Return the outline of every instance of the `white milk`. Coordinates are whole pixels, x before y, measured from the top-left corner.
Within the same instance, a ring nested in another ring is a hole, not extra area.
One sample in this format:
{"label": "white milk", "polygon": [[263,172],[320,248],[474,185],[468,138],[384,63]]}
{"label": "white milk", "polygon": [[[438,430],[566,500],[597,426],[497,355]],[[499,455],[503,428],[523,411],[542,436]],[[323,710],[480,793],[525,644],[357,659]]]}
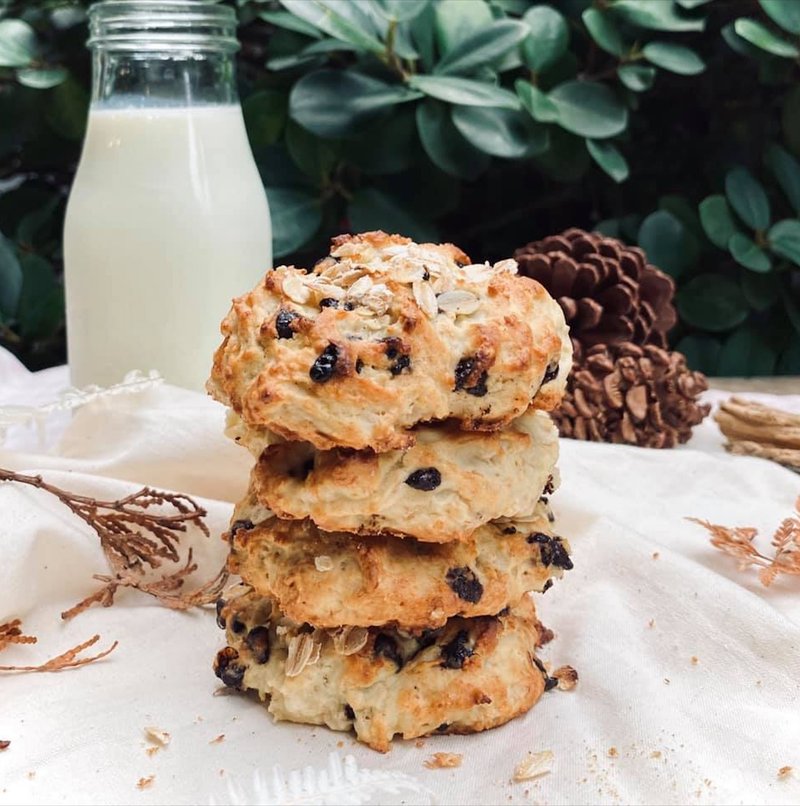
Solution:
{"label": "white milk", "polygon": [[127,371],[158,369],[169,383],[200,390],[209,374],[213,351],[220,341],[219,324],[234,297],[250,289],[271,265],[271,225],[265,194],[249,148],[239,105],[211,105],[194,107],[134,108],[92,107],[80,164],[68,203],[64,237],[69,359],[73,385],[118,383]]}

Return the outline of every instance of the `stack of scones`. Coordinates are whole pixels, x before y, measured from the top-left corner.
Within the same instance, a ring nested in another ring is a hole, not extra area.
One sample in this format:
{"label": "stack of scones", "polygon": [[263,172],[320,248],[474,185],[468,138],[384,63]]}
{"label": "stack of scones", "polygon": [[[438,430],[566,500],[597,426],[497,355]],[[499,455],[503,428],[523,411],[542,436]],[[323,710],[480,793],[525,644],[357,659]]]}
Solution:
{"label": "stack of scones", "polygon": [[238,591],[218,603],[218,622],[228,637],[214,664],[217,676],[229,687],[257,692],[276,719],[326,725],[335,730],[354,730],[359,740],[383,752],[397,733],[407,739],[435,733],[468,733],[497,726],[528,710],[554,681],[534,654],[546,631],[537,620],[529,592],[543,592],[571,565],[566,542],[552,533],[547,497],[557,484],[558,435],[547,413],[561,401],[571,364],[571,346],[561,308],[535,280],[517,276],[515,260],[475,265],[454,245],[417,244],[403,237],[376,232],[335,238],[330,254],[308,271],[285,265],[269,272],[255,289],[236,300],[221,327],[224,339],[215,356],[208,391],[229,407],[228,434],[251,451],[256,459],[245,498],[237,505],[229,531],[230,569],[244,580]]}

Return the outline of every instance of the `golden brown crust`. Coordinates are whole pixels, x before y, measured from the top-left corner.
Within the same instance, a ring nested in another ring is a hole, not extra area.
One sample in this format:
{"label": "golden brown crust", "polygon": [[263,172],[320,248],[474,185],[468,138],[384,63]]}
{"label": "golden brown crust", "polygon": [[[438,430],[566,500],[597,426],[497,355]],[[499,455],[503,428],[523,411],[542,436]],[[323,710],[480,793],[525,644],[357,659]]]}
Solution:
{"label": "golden brown crust", "polygon": [[342,449],[318,451],[308,443],[284,442],[264,429],[249,429],[233,414],[228,433],[259,457],[251,477],[251,488],[261,503],[283,519],[311,518],[321,529],[366,534],[386,533],[410,536],[430,543],[466,539],[479,525],[498,518],[529,517],[553,473],[558,454],[558,433],[547,413],[530,410],[499,432],[466,432],[446,425],[414,429],[415,443],[411,448],[380,453]]}
{"label": "golden brown crust", "polygon": [[271,602],[250,592],[221,606],[220,618],[226,625],[228,646],[218,654],[214,671],[228,686],[256,691],[276,719],[325,725],[337,731],[354,729],[359,740],[384,753],[396,734],[409,739],[433,733],[470,733],[495,727],[529,710],[544,691],[544,677],[534,655],[539,630],[531,602],[526,599],[513,611],[495,618],[451,619],[442,629],[418,634],[386,629],[324,631],[310,629],[281,617]]}
{"label": "golden brown crust", "polygon": [[423,421],[453,417],[467,429],[492,431],[502,428],[530,407],[551,409],[560,399],[571,364],[571,348],[561,308],[536,281],[517,276],[514,260],[489,265],[462,265],[467,257],[451,245],[418,245],[397,236],[371,233],[335,239],[332,256],[320,262],[311,273],[285,266],[272,270],[254,290],[235,300],[221,327],[224,339],[216,353],[208,389],[215,398],[231,406],[249,426],[265,426],[289,440],[304,440],[323,450],[338,446],[383,451],[410,446],[415,437],[406,430]]}
{"label": "golden brown crust", "polygon": [[541,503],[531,521],[484,524],[465,541],[439,544],[384,537],[358,538],[348,533],[323,533],[309,521],[268,520],[249,529],[248,508],[240,507],[230,535],[232,547],[229,569],[243,578],[262,595],[272,597],[281,611],[293,620],[331,629],[343,623],[358,626],[396,624],[409,629],[442,626],[448,618],[493,615],[521,600],[527,592],[545,590],[572,565],[567,542],[551,534],[547,508]]}

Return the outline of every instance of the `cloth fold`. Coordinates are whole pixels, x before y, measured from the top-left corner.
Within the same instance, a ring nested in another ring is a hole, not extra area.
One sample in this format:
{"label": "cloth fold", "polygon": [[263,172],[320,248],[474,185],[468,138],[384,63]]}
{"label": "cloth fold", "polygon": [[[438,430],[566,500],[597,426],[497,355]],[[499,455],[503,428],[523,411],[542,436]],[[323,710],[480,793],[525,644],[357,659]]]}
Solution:
{"label": "cloth fold", "polygon": [[[214,653],[223,643],[211,609],[174,613],[135,591],[120,591],[112,608],[94,607],[66,624],[58,615],[96,588],[92,575],[108,571],[96,535],[52,496],[19,484],[0,484],[0,622],[19,617],[40,642],[32,646],[14,646],[0,653],[1,664],[36,664],[98,633],[97,652],[119,641],[110,657],[83,668],[54,674],[0,675],[0,739],[11,743],[0,755],[0,803],[221,803],[273,798],[270,802],[339,802],[344,789],[324,800],[307,799],[258,783],[255,774],[278,780],[307,765],[322,778],[334,752],[362,770],[382,772],[351,790],[352,802],[519,803],[797,803],[800,798],[800,594],[797,578],[780,577],[769,590],[712,546],[690,515],[733,526],[758,526],[765,551],[775,527],[791,512],[799,487],[796,475],[764,460],[725,455],[716,426],[708,419],[685,448],[661,451],[562,441],[561,488],[553,497],[557,531],[569,538],[576,567],[536,603],[543,621],[557,636],[542,652],[552,669],[570,663],[581,677],[573,692],[552,691],[527,715],[485,735],[432,737],[421,743],[400,742],[384,757],[354,743],[351,737],[315,727],[274,723],[259,703],[245,696],[213,696],[219,686],[210,669]],[[236,498],[246,487],[250,457],[223,437],[223,408],[201,395],[162,385],[140,393],[97,400],[48,426],[43,444],[36,429],[12,425],[0,450],[0,467],[38,474],[66,489],[109,500],[126,495],[145,485],[192,494],[207,511],[212,537],[190,534],[199,568],[196,583],[213,576],[227,553],[221,539]],[[48,402],[67,385],[64,369],[31,375],[0,351],[0,406]],[[515,769],[527,752],[553,751],[552,772],[533,781],[511,782]],[[460,768],[430,770],[422,765],[436,751],[463,754]],[[171,734],[169,745],[149,755],[146,726],[155,726]],[[757,397],[775,406],[800,411],[800,398]],[[785,765],[796,771],[779,778]]]}

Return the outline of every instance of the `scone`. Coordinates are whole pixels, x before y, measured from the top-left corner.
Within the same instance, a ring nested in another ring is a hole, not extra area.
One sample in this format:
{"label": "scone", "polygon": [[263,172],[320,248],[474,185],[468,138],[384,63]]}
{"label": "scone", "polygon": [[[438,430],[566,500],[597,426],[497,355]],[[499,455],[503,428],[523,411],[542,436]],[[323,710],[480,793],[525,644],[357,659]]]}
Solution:
{"label": "scone", "polygon": [[558,432],[547,413],[530,409],[501,432],[465,432],[453,427],[422,427],[415,430],[416,442],[411,448],[380,453],[347,449],[316,450],[310,443],[280,441],[263,448],[263,432],[254,434],[245,427],[242,440],[248,442],[259,457],[251,476],[251,486],[260,501],[282,519],[311,518],[321,529],[366,534],[388,533],[436,543],[464,539],[482,524],[501,517],[530,516],[544,490],[554,488],[554,466],[558,457]]}
{"label": "scone", "polygon": [[421,632],[345,627],[335,630],[318,630],[283,618],[271,600],[250,592],[218,606],[218,621],[226,630],[228,646],[218,653],[213,668],[224,684],[233,688],[256,691],[277,720],[326,725],[335,730],[355,730],[358,739],[378,751],[388,751],[394,734],[409,739],[433,733],[470,733],[498,726],[530,709],[545,689],[546,671],[535,655],[540,629],[530,600],[526,598],[517,609],[496,617],[452,618],[443,628]]}
{"label": "scone", "polygon": [[[331,629],[339,625],[374,626],[394,624],[411,629],[442,626],[449,617],[493,615],[518,602],[528,591],[546,591],[572,565],[567,542],[551,533],[546,505],[539,504],[534,517],[525,523],[484,524],[464,541],[438,544],[380,536],[361,539],[348,533],[325,533],[308,521],[285,521],[274,518],[259,523],[244,517],[234,521],[228,536],[232,544],[228,569],[246,580],[258,593],[273,598],[281,611],[293,620]],[[236,516],[253,513],[240,506]]]}
{"label": "scone", "polygon": [[239,414],[247,425],[266,427],[288,440],[309,442],[322,451],[338,446],[383,451],[412,446],[415,436],[408,429],[422,422],[454,418],[467,430],[498,430],[530,408],[551,409],[561,400],[571,365],[571,346],[562,310],[537,281],[518,276],[515,261],[506,260],[494,265],[470,265],[467,256],[451,245],[416,244],[405,238],[377,232],[336,238],[330,255],[309,272],[285,265],[269,272],[256,288],[236,300],[222,324],[223,341],[215,355],[208,391]]}

